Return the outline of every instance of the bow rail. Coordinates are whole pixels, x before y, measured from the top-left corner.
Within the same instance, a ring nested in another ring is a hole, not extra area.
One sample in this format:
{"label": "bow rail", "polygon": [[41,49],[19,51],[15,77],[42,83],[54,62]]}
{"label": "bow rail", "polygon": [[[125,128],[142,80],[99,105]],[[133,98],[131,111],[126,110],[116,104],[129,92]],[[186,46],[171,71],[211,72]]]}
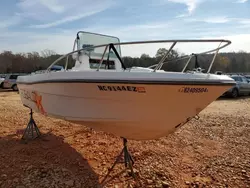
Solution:
{"label": "bow rail", "polygon": [[[212,67],[216,57],[220,49],[224,48],[232,43],[230,42],[232,41],[221,39],[188,39],[186,40],[156,40],[142,41],[124,42],[114,43],[104,44],[92,46],[87,46],[83,48],[76,50],[74,50],[76,45],[75,45],[77,40],[75,40],[74,44],[73,51],[70,52],[64,55],[63,55],[53,62],[47,69],[47,71],[50,71],[51,67],[53,66],[61,60],[65,58],[66,58],[65,69],[66,70],[67,69],[68,61],[68,57],[73,54],[76,53],[80,53],[80,52],[102,47],[105,47],[102,57],[100,61],[100,65],[97,69],[98,72],[100,68],[107,50],[110,45],[114,46],[117,45],[121,45],[119,46],[126,45],[144,44],[157,43],[173,43],[167,52],[158,63],[148,67],[149,68],[155,67],[154,72],[162,67],[163,64],[169,62],[169,61],[165,62],[166,59],[168,55],[177,43],[190,43],[194,42],[198,43],[205,42],[211,43],[220,42],[219,46],[217,48],[199,53],[195,54],[195,55],[207,54],[208,53],[215,52],[212,62],[211,62],[209,67],[207,73],[209,73]],[[189,54],[191,55],[187,55],[171,60],[170,61],[175,61],[177,60],[189,58],[182,71],[183,72],[184,72],[189,63],[194,55],[194,54]],[[222,43],[226,43],[224,44],[222,46]],[[126,69],[124,66],[124,70]]]}

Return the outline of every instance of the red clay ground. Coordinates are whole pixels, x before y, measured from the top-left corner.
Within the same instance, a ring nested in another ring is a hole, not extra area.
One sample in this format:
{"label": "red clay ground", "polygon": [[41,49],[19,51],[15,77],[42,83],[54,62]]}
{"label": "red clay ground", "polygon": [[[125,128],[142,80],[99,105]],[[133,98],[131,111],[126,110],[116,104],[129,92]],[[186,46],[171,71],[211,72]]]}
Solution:
{"label": "red clay ground", "polygon": [[200,120],[193,120],[168,137],[153,141],[129,141],[128,145],[135,162],[134,167],[139,178],[139,183],[135,183],[125,172],[121,173],[124,168],[122,164],[118,164],[109,177],[115,177],[103,185],[100,183],[122,148],[122,139],[102,132],[96,132],[85,127],[57,119],[47,118],[39,114],[34,114],[35,121],[43,134],[42,138],[33,141],[26,144],[20,141],[22,131],[28,122],[28,109],[22,106],[18,93],[10,92],[0,92],[0,187],[6,188],[13,187],[17,188],[64,187],[113,187],[117,188],[124,187],[222,187],[243,188],[250,187],[250,97],[236,100],[226,99],[218,100],[205,109],[200,115]]}

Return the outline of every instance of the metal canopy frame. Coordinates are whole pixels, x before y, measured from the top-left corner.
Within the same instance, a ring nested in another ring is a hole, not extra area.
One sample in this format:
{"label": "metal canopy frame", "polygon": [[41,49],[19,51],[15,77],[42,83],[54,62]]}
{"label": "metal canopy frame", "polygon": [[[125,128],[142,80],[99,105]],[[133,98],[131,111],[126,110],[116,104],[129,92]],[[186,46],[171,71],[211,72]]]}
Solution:
{"label": "metal canopy frame", "polygon": [[[50,71],[51,67],[66,57],[65,70],[67,69],[68,61],[68,57],[73,54],[75,53],[79,53],[82,51],[84,51],[95,48],[105,47],[102,57],[100,61],[100,65],[97,69],[98,72],[100,68],[104,58],[106,52],[108,48],[111,44],[114,45],[131,45],[140,44],[161,43],[172,43],[172,44],[168,51],[157,64],[151,66],[147,68],[151,68],[155,66],[154,71],[155,72],[161,68],[163,64],[171,61],[175,61],[188,58],[188,60],[185,65],[182,71],[183,73],[190,62],[192,58],[195,55],[207,54],[208,53],[215,52],[214,56],[207,71],[209,74],[214,63],[216,57],[220,49],[224,48],[232,43],[230,42],[232,41],[221,39],[197,39],[177,40],[155,40],[143,41],[123,42],[115,43],[98,45],[89,47],[85,47],[77,50],[74,50],[77,39],[76,39],[74,44],[73,51],[64,55],[60,57],[51,64],[47,69],[47,71]],[[179,58],[173,59],[169,61],[165,61],[168,55],[177,43],[191,43],[193,42],[200,43],[204,42],[211,43],[220,42],[219,46],[217,48],[207,51],[195,54],[186,55]],[[222,46],[222,43],[226,43],[224,44]]]}

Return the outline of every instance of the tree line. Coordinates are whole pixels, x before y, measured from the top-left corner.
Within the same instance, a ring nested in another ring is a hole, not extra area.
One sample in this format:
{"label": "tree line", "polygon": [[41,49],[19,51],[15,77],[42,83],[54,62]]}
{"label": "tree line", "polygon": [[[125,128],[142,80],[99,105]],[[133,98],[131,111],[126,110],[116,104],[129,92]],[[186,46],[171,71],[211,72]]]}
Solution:
{"label": "tree line", "polygon": [[[46,49],[39,53],[38,52],[20,53],[13,53],[10,51],[3,51],[0,55],[0,74],[11,73],[30,73],[35,71],[42,70],[46,69],[51,63],[61,56],[61,54],[58,54],[51,50]],[[219,53],[216,58],[213,66],[210,72],[221,71],[226,73],[229,72],[250,72],[250,53],[239,51],[241,52]],[[122,57],[123,60],[126,67],[138,66],[143,67],[148,67],[155,64],[159,62],[162,57],[169,51],[164,48],[159,48],[156,53],[154,57],[151,57],[147,54],[143,54],[139,57],[132,57],[126,56]],[[171,60],[175,58],[181,57],[185,54],[181,54],[172,49],[166,59],[170,61],[164,64],[162,67],[163,70],[172,71],[181,71],[185,65],[188,59],[183,59],[176,61],[171,61]],[[208,70],[209,65],[213,58],[213,54],[206,54],[202,55],[197,55],[196,58],[192,58],[186,70],[191,70],[198,66],[206,70]],[[74,67],[74,61],[70,56],[69,61],[68,68]],[[65,59],[58,63],[64,67]]]}
{"label": "tree line", "polygon": [[[250,72],[250,53],[242,51],[238,52],[218,53],[215,60],[210,72],[221,71],[225,73],[240,72]],[[160,48],[154,57],[150,57],[148,54],[143,54],[138,58],[127,57],[123,57],[127,66],[138,66],[147,67],[152,65],[158,63],[163,56],[168,51],[164,48]],[[163,65],[162,68],[164,70],[178,72],[182,70],[187,62],[189,57],[185,59],[180,59],[186,54],[180,54],[173,49],[167,58],[168,62]],[[189,64],[185,70],[193,70],[194,68],[201,67],[206,73],[212,60],[214,56],[214,52],[210,54],[205,54],[193,56]],[[180,60],[174,61],[170,60],[176,58]]]}

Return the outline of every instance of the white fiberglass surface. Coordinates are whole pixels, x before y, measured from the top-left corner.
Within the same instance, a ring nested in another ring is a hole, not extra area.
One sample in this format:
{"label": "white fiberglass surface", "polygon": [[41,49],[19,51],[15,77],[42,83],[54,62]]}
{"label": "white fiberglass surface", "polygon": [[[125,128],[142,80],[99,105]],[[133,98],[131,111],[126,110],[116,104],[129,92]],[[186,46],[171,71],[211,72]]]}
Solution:
{"label": "white fiberglass surface", "polygon": [[230,82],[234,82],[233,79],[225,75],[206,74],[202,73],[191,73],[169,72],[146,72],[142,71],[136,72],[121,72],[113,70],[102,70],[98,71],[90,70],[86,70],[82,71],[77,71],[53,72],[42,74],[37,74],[25,76],[18,76],[18,82],[32,82],[54,80],[85,80],[83,79],[92,80],[144,80],[154,81],[152,80],[171,81],[200,81],[204,82],[208,81],[215,81],[222,82],[220,81]]}

